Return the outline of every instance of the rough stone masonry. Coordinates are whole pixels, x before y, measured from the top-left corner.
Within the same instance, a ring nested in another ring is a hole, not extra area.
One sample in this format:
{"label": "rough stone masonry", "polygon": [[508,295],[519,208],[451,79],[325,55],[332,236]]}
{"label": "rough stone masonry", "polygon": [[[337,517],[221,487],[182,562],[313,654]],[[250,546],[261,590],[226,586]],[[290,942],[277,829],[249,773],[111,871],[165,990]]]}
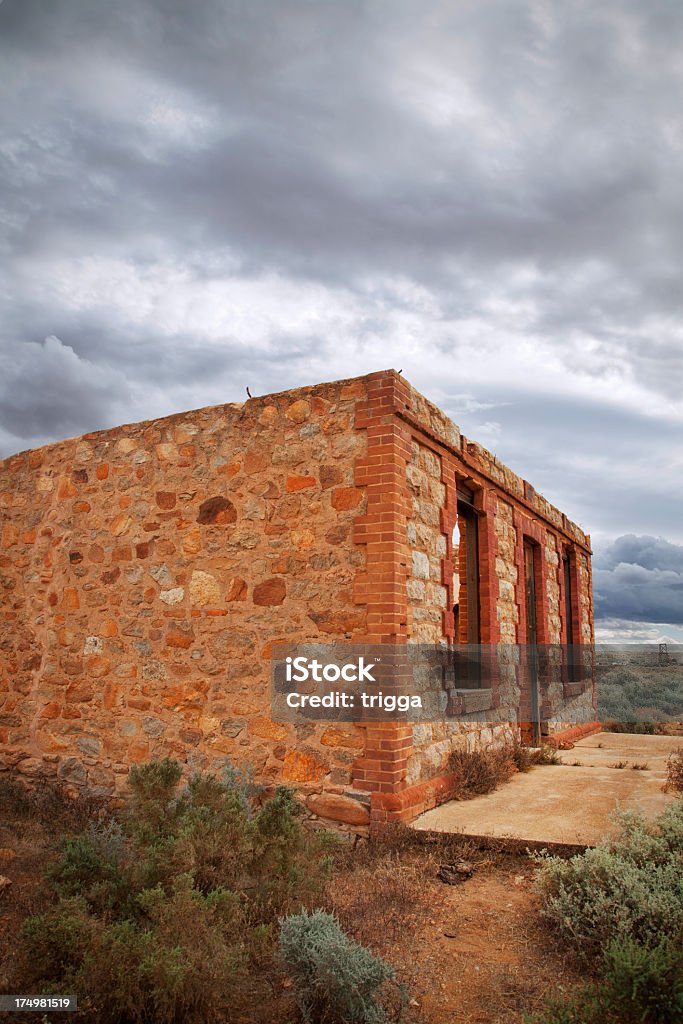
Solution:
{"label": "rough stone masonry", "polygon": [[[476,516],[476,626],[481,644],[526,642],[528,605],[524,572],[525,545],[534,544],[538,642],[590,644],[593,638],[589,537],[487,451],[461,435],[455,424],[392,370],[97,432],[16,455],[0,462],[0,766],[32,780],[45,777],[112,795],[122,788],[130,765],[157,756],[174,756],[193,770],[217,768],[226,761],[250,765],[257,781],[293,784],[313,815],[356,829],[386,819],[407,820],[449,796],[448,754],[459,744],[489,743],[506,724],[497,699],[484,724],[282,725],[270,720],[270,653],[273,642],[451,643],[472,641],[472,563],[465,565],[466,550],[463,493]],[[550,728],[590,729],[592,709],[588,695],[577,692],[572,712]]]}

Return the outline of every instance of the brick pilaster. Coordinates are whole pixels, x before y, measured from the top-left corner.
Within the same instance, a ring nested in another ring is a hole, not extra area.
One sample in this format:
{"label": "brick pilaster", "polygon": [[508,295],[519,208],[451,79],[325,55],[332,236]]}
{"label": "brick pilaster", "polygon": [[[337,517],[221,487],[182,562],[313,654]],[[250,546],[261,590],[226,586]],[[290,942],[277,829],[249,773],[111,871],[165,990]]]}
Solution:
{"label": "brick pilaster", "polygon": [[[354,542],[366,547],[365,571],[357,576],[354,587],[354,600],[367,606],[365,632],[354,634],[354,643],[381,644],[405,644],[408,638],[408,613],[406,583],[408,572],[407,520],[409,503],[406,473],[410,452],[410,435],[405,425],[396,416],[397,410],[407,402],[409,394],[405,381],[392,370],[368,376],[367,396],[356,407],[356,428],[365,430],[367,435],[367,453],[355,463],[355,484],[366,489],[367,507],[365,514],[356,518],[354,529]],[[405,787],[406,770],[412,746],[412,725],[391,722],[367,724],[364,754],[354,762],[353,783],[356,788],[376,793],[394,793]]]}

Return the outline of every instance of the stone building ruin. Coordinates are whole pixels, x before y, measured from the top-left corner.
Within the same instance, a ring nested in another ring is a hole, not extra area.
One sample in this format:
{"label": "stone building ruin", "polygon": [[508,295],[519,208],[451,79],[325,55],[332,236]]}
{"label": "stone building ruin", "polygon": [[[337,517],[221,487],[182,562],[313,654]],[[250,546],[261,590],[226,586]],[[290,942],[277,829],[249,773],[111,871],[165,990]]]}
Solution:
{"label": "stone building ruin", "polygon": [[[392,370],[96,432],[12,456],[0,463],[0,766],[30,779],[47,778],[109,794],[121,790],[130,766],[156,756],[173,756],[193,770],[218,768],[226,760],[250,764],[257,780],[295,786],[312,815],[356,829],[383,819],[409,820],[449,796],[448,755],[457,743],[490,743],[503,723],[492,698],[487,722],[468,724],[280,724],[270,718],[270,652],[276,642],[528,644],[593,644],[590,538],[486,450],[464,436],[444,414]],[[570,727],[576,735],[592,728],[591,694],[562,678],[563,718],[549,721],[548,732]]]}

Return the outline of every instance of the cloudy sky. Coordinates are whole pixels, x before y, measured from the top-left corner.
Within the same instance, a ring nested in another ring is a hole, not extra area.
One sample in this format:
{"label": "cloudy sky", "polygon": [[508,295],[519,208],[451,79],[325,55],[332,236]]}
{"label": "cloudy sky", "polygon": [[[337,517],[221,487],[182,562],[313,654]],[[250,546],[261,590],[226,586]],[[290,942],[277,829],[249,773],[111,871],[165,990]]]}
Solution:
{"label": "cloudy sky", "polygon": [[593,535],[599,636],[650,641],[663,632],[683,641],[683,31],[683,7],[671,0],[575,0],[90,0],[0,0],[1,180],[0,456],[81,432],[244,397],[246,385],[256,394],[393,366]]}

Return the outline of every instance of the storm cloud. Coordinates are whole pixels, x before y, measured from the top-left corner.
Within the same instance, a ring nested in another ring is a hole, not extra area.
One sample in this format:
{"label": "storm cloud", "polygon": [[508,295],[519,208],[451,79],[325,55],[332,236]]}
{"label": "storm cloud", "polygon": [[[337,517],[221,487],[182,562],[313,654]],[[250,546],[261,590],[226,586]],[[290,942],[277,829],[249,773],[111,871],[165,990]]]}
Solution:
{"label": "storm cloud", "polygon": [[633,623],[655,623],[683,627],[683,545],[673,544],[660,537],[631,535],[620,536],[596,553],[593,570],[595,613],[599,621],[620,620]]}
{"label": "storm cloud", "polygon": [[0,455],[85,431],[244,397],[247,385],[254,394],[393,366],[593,535],[598,555],[619,535],[656,533],[672,542],[656,566],[627,559],[596,571],[596,613],[607,619],[680,623],[675,545],[683,543],[683,493],[682,166],[683,9],[667,2],[524,0],[326,3],[319,0],[119,0],[113,4],[79,0],[5,0],[0,5],[1,130]]}

